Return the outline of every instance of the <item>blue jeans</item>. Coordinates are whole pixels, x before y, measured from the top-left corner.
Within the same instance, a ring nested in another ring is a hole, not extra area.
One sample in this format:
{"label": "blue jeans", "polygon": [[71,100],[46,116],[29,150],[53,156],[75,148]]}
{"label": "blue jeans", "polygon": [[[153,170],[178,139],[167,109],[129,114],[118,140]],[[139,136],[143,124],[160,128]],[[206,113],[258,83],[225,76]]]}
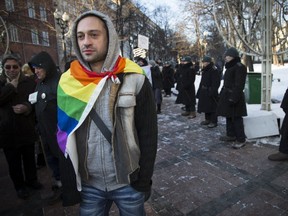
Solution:
{"label": "blue jeans", "polygon": [[144,216],[146,215],[144,207],[144,201],[145,197],[144,193],[137,191],[129,185],[112,191],[102,191],[95,188],[91,186],[82,185],[82,189],[81,194],[82,201],[80,205],[80,216],[109,216],[109,211],[111,207],[113,202],[115,203],[119,210],[121,216]]}

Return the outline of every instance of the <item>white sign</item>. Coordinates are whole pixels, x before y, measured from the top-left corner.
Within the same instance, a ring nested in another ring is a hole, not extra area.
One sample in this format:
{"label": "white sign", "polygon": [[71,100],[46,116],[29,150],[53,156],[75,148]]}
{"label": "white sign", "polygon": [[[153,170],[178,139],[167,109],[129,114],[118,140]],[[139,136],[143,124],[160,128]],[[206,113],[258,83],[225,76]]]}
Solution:
{"label": "white sign", "polygon": [[149,38],[145,36],[138,34],[138,47],[141,48],[148,50],[149,48]]}

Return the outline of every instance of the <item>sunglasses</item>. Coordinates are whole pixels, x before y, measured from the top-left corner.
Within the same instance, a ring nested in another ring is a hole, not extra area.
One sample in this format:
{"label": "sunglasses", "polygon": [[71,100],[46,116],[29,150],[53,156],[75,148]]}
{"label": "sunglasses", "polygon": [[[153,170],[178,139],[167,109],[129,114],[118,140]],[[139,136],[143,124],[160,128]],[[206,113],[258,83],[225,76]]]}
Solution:
{"label": "sunglasses", "polygon": [[13,68],[14,69],[18,69],[20,67],[17,65],[5,65],[5,69],[9,70],[9,69]]}

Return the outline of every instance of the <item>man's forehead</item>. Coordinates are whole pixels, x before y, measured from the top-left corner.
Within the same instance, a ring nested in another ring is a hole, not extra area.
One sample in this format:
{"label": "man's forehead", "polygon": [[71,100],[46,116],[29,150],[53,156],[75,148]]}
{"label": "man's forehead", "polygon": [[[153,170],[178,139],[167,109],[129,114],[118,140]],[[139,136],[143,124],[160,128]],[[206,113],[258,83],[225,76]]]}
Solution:
{"label": "man's forehead", "polygon": [[83,29],[87,30],[88,29],[92,30],[96,30],[100,28],[105,28],[105,24],[103,20],[98,17],[94,16],[88,16],[86,17],[85,17],[78,22],[77,28],[77,32],[82,30]]}
{"label": "man's forehead", "polygon": [[6,65],[8,61],[10,63],[14,63],[18,64],[18,62],[14,59],[7,59],[5,63]]}

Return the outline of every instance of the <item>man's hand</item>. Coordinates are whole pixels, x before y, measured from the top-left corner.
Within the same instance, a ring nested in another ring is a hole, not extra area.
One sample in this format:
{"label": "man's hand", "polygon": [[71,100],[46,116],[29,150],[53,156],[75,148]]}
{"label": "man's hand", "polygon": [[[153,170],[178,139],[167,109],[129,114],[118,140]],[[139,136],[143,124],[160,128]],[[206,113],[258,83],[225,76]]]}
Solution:
{"label": "man's hand", "polygon": [[28,111],[28,107],[26,105],[20,104],[16,104],[18,105],[12,106],[14,113],[18,114],[22,114],[27,112]]}
{"label": "man's hand", "polygon": [[12,84],[16,89],[18,85],[18,78],[16,79],[14,79],[10,81],[11,80],[7,79],[7,83],[8,83]]}

